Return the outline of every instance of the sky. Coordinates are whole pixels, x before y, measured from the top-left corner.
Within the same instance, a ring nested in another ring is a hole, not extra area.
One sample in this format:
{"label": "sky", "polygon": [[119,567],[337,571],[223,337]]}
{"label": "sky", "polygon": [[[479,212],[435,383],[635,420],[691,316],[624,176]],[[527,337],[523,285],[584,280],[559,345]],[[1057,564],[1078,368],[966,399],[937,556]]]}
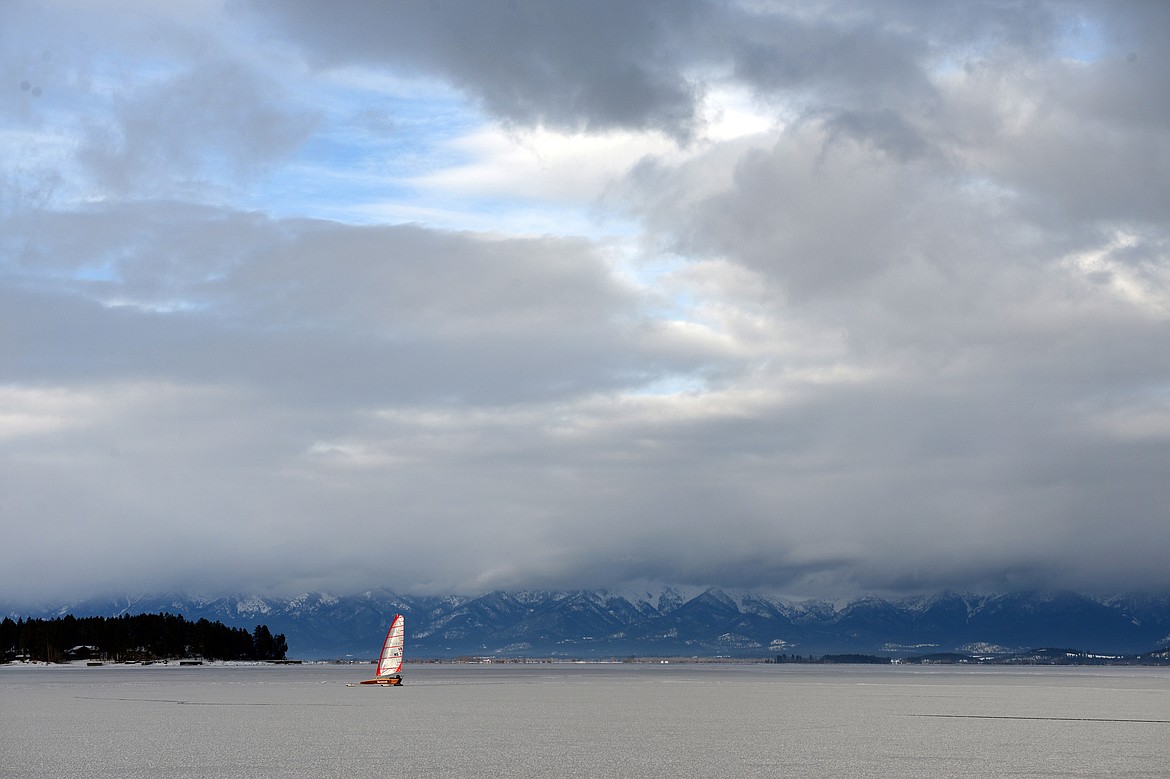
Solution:
{"label": "sky", "polygon": [[133,592],[344,594],[377,587],[418,594],[643,586],[648,583],[750,589],[795,597],[1063,588],[1102,593],[1170,588],[1170,104],[1170,4],[1163,2],[863,2],[759,0],[349,0],[3,1],[0,20],[0,599],[31,602]]}

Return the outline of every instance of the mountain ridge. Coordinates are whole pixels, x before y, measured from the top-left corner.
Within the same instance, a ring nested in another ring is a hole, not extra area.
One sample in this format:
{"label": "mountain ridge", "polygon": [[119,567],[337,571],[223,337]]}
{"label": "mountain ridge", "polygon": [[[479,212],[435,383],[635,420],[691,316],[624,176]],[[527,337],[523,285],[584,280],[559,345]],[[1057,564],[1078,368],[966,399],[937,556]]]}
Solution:
{"label": "mountain ridge", "polygon": [[817,600],[795,601],[749,591],[730,591],[713,587],[687,598],[671,586],[658,593],[633,594],[614,590],[498,590],[479,595],[413,596],[378,588],[347,596],[311,591],[286,599],[247,594],[214,598],[175,593],[96,599],[31,610],[3,609],[13,619],[73,615],[77,617],[167,612],[195,620],[202,618],[249,630],[262,623],[288,637],[289,656],[309,659],[370,658],[395,612],[407,616],[408,656],[418,659],[466,656],[588,658],[642,656],[698,656],[769,657],[776,654],[875,653],[902,655],[924,651],[953,652],[981,646],[1013,650],[1059,646],[1112,654],[1145,652],[1170,643],[1170,594],[1122,594],[1100,599],[1066,590],[977,595],[948,592],[890,600],[869,594],[840,604]]}

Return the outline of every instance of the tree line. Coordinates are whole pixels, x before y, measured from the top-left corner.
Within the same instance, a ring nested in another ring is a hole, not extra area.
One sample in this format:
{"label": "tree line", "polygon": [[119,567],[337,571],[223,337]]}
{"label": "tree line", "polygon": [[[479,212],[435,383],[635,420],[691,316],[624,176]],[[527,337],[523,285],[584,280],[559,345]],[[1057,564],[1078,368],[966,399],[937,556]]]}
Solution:
{"label": "tree line", "polygon": [[5,661],[21,658],[32,661],[61,662],[79,657],[95,657],[116,662],[161,660],[185,657],[198,657],[210,660],[284,660],[287,652],[287,643],[283,634],[273,635],[267,626],[258,624],[252,634],[243,628],[233,628],[202,618],[193,623],[180,616],[160,613],[131,616],[78,618],[71,615],[52,619],[12,619],[7,617],[0,621],[0,657]]}

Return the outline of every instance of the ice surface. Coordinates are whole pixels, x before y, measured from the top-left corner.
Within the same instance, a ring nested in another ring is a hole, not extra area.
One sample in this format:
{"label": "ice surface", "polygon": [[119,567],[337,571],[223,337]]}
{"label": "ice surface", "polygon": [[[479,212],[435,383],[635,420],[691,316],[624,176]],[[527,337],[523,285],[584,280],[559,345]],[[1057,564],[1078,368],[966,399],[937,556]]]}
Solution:
{"label": "ice surface", "polygon": [[1033,777],[1162,776],[1170,762],[1170,672],[1166,669],[1059,669],[750,665],[406,665],[402,688],[346,687],[367,676],[372,666],[0,667],[0,777],[84,776],[91,777],[578,777],[844,776],[857,777]]}

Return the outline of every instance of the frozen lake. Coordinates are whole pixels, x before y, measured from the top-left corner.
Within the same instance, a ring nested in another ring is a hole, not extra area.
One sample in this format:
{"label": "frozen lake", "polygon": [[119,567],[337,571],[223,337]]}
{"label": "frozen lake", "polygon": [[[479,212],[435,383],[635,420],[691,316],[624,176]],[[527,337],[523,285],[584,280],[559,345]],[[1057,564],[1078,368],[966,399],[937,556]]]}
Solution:
{"label": "frozen lake", "polygon": [[1170,668],[1000,668],[756,665],[406,665],[401,688],[346,687],[372,670],[372,666],[26,667],[0,666],[0,777],[329,777],[396,776],[427,777],[1166,777],[1170,771]]}

